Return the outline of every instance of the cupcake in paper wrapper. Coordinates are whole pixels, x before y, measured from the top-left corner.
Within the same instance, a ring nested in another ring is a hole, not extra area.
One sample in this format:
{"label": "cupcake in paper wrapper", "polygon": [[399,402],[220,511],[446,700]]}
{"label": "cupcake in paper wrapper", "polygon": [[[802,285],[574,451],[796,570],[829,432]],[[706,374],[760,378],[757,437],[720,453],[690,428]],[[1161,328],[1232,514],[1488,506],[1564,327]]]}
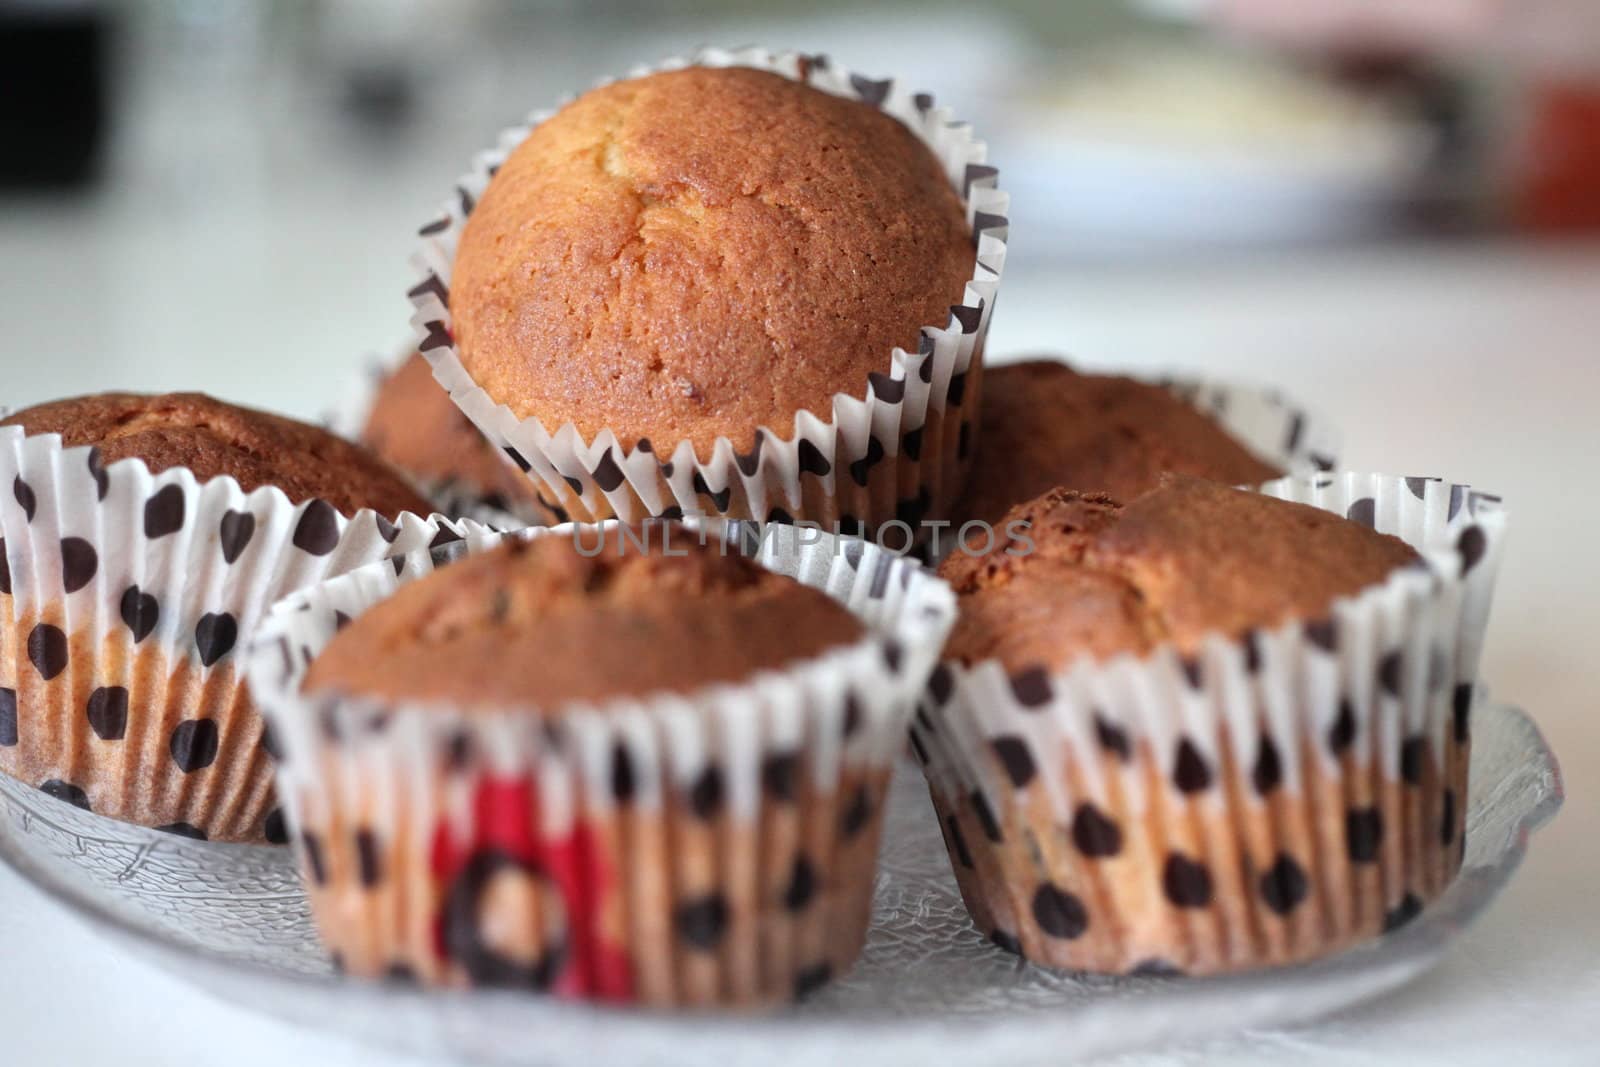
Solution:
{"label": "cupcake in paper wrapper", "polygon": [[95,813],[212,841],[283,841],[287,834],[274,800],[268,738],[235,666],[236,654],[272,602],[294,589],[367,563],[446,543],[485,527],[404,513],[394,523],[367,509],[348,518],[320,499],[295,505],[276,487],[247,493],[229,476],[200,481],[184,467],[151,474],[144,461],[127,459],[103,465],[94,447],[63,448],[57,434],[27,435],[19,425],[0,427],[0,771]]}
{"label": "cupcake in paper wrapper", "polygon": [[[955,614],[945,583],[873,546],[776,524],[755,540],[749,524],[730,523],[730,540],[763,566],[830,594],[863,621],[864,636],[783,668],[691,692],[570,705],[556,710],[469,708],[303,692],[307,666],[343,624],[434,568],[428,553],[411,555],[405,568],[369,567],[295,595],[277,607],[250,654],[250,682],[283,744],[278,786],[294,826],[320,935],[347,972],[441,985],[491,986],[669,1008],[748,1006],[787,1001],[845,971],[859,952],[869,920],[879,833],[890,772],[904,743],[905,725]],[[529,538],[575,536],[573,526],[510,535]],[[462,546],[475,554],[500,540],[488,537]]]}
{"label": "cupcake in paper wrapper", "polygon": [[1008,673],[998,660],[940,664],[911,729],[960,888],[975,923],[996,945],[1047,966],[1087,972],[1212,974],[1288,963],[1331,952],[1405,923],[1445,889],[1462,863],[1470,730],[1481,646],[1506,522],[1498,498],[1437,480],[1346,473],[1281,479],[1260,492],[1334,512],[1407,541],[1428,566],[1396,569],[1383,584],[1335,602],[1327,617],[1252,632],[1242,641],[1211,635],[1196,656],[1184,657],[1168,646],[1151,655]]}
{"label": "cupcake in paper wrapper", "polygon": [[850,389],[836,392],[827,418],[800,409],[789,424],[759,427],[746,453],[725,435],[698,451],[691,441],[631,440],[624,425],[602,429],[587,438],[571,423],[547,428],[537,417],[521,418],[478,385],[461,363],[452,324],[449,293],[458,244],[467,221],[499,167],[549,112],[503,132],[496,147],[480,153],[440,216],[423,226],[415,263],[421,276],[410,292],[417,346],[450,396],[483,432],[535,481],[541,495],[573,519],[705,516],[780,521],[806,520],[849,533],[898,519],[916,528],[922,518],[945,516],[960,490],[973,445],[984,343],[1005,259],[1008,198],[996,189],[997,171],[987,163],[987,146],[927,95],[845,71],[822,57],[749,49],[737,51],[710,50],[630,73],[630,77],[687,67],[745,67],[770,72],[880,109],[906,126],[931,150],[962,199],[976,252],[971,278],[946,318],[923,325],[917,349],[885,351],[882,366]]}
{"label": "cupcake in paper wrapper", "polygon": [[540,498],[537,489],[506,456],[490,445],[432,378],[428,365],[417,353],[407,350],[386,358],[375,354],[366,358],[342,401],[324,420],[335,433],[364,445],[410,477],[439,513],[455,518],[470,517],[494,528],[508,530],[568,521],[557,506]]}

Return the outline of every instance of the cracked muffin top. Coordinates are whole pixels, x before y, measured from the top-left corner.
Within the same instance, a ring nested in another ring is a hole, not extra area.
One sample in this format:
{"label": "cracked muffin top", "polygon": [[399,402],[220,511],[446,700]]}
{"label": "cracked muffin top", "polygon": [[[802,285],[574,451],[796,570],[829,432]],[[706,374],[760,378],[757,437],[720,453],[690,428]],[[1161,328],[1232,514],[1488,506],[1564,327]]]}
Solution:
{"label": "cracked muffin top", "polygon": [[996,657],[1011,674],[1035,666],[1061,670],[1079,658],[1106,659],[1125,652],[1140,656],[1169,641],[1185,654],[1194,653],[1210,632],[1236,637],[1252,629],[1323,617],[1335,600],[1384,581],[1390,573],[1419,559],[1407,543],[1327,511],[1187,476],[1167,474],[1155,488],[1123,505],[1108,496],[1056,489],[1009,512],[1001,529],[1017,524],[1034,546],[1030,553],[1019,540],[1002,537],[982,556],[953,553],[938,571],[959,594],[960,614],[945,654],[968,665]]}
{"label": "cracked muffin top", "polygon": [[481,492],[489,503],[504,509],[517,502],[531,503],[552,514],[551,506],[539,499],[534,483],[504,459],[450,398],[448,392],[434,380],[430,366],[420,354],[413,354],[381,382],[361,434],[361,442],[399,469],[426,481],[456,480]]}
{"label": "cracked muffin top", "polygon": [[537,417],[551,433],[570,421],[587,439],[609,426],[627,449],[646,438],[663,455],[685,439],[705,458],[719,435],[746,453],[763,425],[786,438],[800,409],[829,420],[835,393],[865,396],[870,372],[888,372],[892,347],[917,348],[919,326],[945,324],[973,269],[974,247],[961,200],[932,152],[901,122],[866,104],[832,95],[782,76],[752,69],[695,67],[619,82],[588,92],[536,127],[493,177],[462,232],[453,269],[449,304],[461,359],[475,382],[521,417]]}
{"label": "cracked muffin top", "polygon": [[30,435],[59,433],[64,447],[95,446],[105,464],[136,456],[154,473],[185,466],[202,482],[224,475],[234,478],[247,493],[263,486],[277,486],[296,504],[317,497],[348,517],[367,507],[391,519],[407,511],[426,516],[434,509],[394,470],[366,449],[315,426],[262,411],[232,405],[198,393],[161,394],[105,393],[54,401],[19,411],[0,421],[0,425],[19,425]]}
{"label": "cracked muffin top", "polygon": [[686,693],[714,683],[743,681],[761,670],[776,669],[859,639],[864,627],[848,610],[824,593],[762,567],[681,526],[649,523],[626,540],[615,526],[601,542],[591,529],[580,539],[558,535],[511,541],[411,583],[346,626],[312,663],[303,688],[391,700],[439,701],[466,708],[531,708],[551,712],[570,702],[595,702],[667,691]]}
{"label": "cracked muffin top", "polygon": [[1170,471],[1230,485],[1255,485],[1278,477],[1285,473],[1259,459],[1208,416],[1161,386],[1124,377],[1080,374],[1062,362],[1045,359],[985,369],[976,457],[956,514],[960,522],[980,520],[996,526],[1009,509],[1057,486],[1128,501],[1157,486],[1163,472]]}

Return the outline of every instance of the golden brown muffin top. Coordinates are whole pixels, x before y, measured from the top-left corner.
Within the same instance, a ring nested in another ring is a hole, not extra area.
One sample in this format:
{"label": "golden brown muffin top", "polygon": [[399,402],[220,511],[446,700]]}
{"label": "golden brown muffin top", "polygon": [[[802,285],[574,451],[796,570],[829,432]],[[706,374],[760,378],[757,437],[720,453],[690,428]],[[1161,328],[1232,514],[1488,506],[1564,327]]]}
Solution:
{"label": "golden brown muffin top", "polygon": [[1333,601],[1384,581],[1393,571],[1419,559],[1407,543],[1324,510],[1185,476],[1168,474],[1153,489],[1122,506],[1107,496],[1057,489],[1010,511],[1001,526],[1022,523],[1035,547],[1028,555],[1007,555],[1020,545],[1002,538],[983,556],[953,553],[939,569],[959,595],[960,614],[945,654],[969,665],[996,657],[1013,673],[1036,665],[1059,670],[1082,656],[1103,660],[1124,652],[1142,655],[1169,641],[1185,654],[1197,651],[1204,636],[1214,633],[1237,637],[1253,629],[1324,617]]}
{"label": "golden brown muffin top", "polygon": [[106,464],[129,458],[140,458],[154,474],[175,467],[188,468],[200,482],[224,475],[234,478],[247,493],[263,486],[276,486],[296,504],[317,497],[348,517],[367,507],[391,519],[407,511],[426,516],[434,510],[399,474],[367,450],[315,426],[270,413],[229,404],[199,393],[162,394],[104,393],[49,402],[14,413],[0,424],[22,426],[29,435],[59,433],[65,447],[95,446]]}
{"label": "golden brown muffin top", "polygon": [[687,693],[716,682],[739,682],[762,670],[780,668],[858,639],[863,627],[849,611],[824,593],[761,567],[679,526],[670,526],[670,555],[663,551],[662,523],[648,525],[648,552],[611,530],[602,547],[592,530],[580,540],[558,535],[511,541],[414,582],[354,620],[314,659],[303,687],[390,700],[439,701],[466,708],[536,708],[549,713],[570,702],[595,702],[662,692]]}
{"label": "golden brown muffin top", "polygon": [[1163,472],[1170,471],[1232,485],[1257,485],[1285,473],[1258,459],[1211,418],[1162,387],[1124,377],[1081,374],[1057,360],[1038,360],[994,367],[985,370],[977,452],[957,514],[960,521],[979,520],[994,524],[1011,508],[1057,486],[1129,501],[1157,485]]}
{"label": "golden brown muffin top", "polygon": [[931,151],[901,122],[862,102],[843,99],[784,77],[750,69],[697,67],[624,81],[588,92],[534,129],[499,169],[466,224],[455,259],[449,303],[463,364],[478,385],[521,417],[535,416],[552,432],[570,421],[587,438],[612,427],[627,449],[646,437],[663,455],[687,438],[705,459],[719,435],[748,452],[760,426],[787,437],[799,409],[830,419],[834,394],[866,395],[869,372],[887,372],[892,347],[916,348],[920,326],[946,323],[973,272],[974,248],[963,205]]}
{"label": "golden brown muffin top", "polygon": [[507,462],[450,398],[448,393],[433,377],[431,367],[420,354],[412,354],[381,383],[361,434],[361,441],[393,466],[425,481],[456,479],[503,507],[518,502],[531,502],[541,507],[532,481]]}

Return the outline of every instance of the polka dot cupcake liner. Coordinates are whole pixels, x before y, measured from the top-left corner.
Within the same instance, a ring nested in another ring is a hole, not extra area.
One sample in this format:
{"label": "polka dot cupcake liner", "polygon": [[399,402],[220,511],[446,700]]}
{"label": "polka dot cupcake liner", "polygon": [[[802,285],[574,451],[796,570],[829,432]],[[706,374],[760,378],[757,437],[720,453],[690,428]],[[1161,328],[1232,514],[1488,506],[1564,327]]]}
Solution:
{"label": "polka dot cupcake liner", "polygon": [[532,478],[545,498],[572,519],[704,516],[778,521],[809,520],[850,534],[897,519],[915,528],[925,518],[947,515],[965,477],[975,436],[984,343],[1004,265],[1008,234],[1008,197],[996,188],[998,171],[987,163],[987,146],[927,95],[846,71],[824,57],[753,49],[706,51],[629,72],[629,78],[692,65],[754,67],[881,108],[905,124],[933,151],[964,198],[977,249],[973,275],[947,321],[922,327],[916,352],[895,348],[858,391],[834,395],[830,419],[798,411],[790,427],[761,427],[749,452],[740,454],[728,438],[719,438],[703,463],[690,442],[638,442],[630,453],[610,428],[586,441],[572,423],[550,430],[536,418],[521,419],[478,387],[459,361],[448,304],[455,249],[466,221],[500,164],[550,112],[534,113],[525,124],[503,131],[496,146],[479,154],[438,217],[420,227],[421,244],[413,259],[420,276],[410,292],[417,347],[432,365],[435,376],[478,428]]}
{"label": "polka dot cupcake liner", "polygon": [[[954,594],[934,576],[869,544],[775,525],[753,540],[751,524],[727,523],[730,541],[765,566],[828,592],[858,614],[869,630],[862,640],[785,669],[694,693],[567,707],[554,718],[531,709],[483,710],[303,696],[300,689],[307,665],[341,625],[436,565],[426,552],[412,555],[403,571],[371,566],[305,591],[278,605],[249,654],[249,680],[281,743],[278,778],[322,939],[346,972],[436,985],[494,987],[677,1009],[765,1005],[800,996],[848,968],[859,954],[870,915],[878,843],[890,773],[904,744],[906,725],[954,618]],[[570,536],[572,526],[509,536]],[[471,553],[496,542],[488,537],[462,546]]]}
{"label": "polka dot cupcake liner", "polygon": [[236,652],[272,603],[294,589],[358,566],[485,530],[481,524],[405,515],[394,525],[369,510],[347,519],[321,500],[292,505],[280,490],[265,487],[247,495],[231,477],[201,482],[181,467],[154,474],[136,458],[105,465],[93,447],[63,448],[58,435],[27,436],[20,427],[0,427],[0,771],[83,809],[194,838],[258,842],[284,839],[282,816],[275,811],[267,737],[235,668]]}
{"label": "polka dot cupcake liner", "polygon": [[1472,710],[1482,643],[1506,522],[1498,498],[1441,480],[1343,473],[1280,479],[1260,491],[1342,514],[1411,543],[1426,564],[1397,571],[1382,585],[1336,603],[1326,618],[1249,633],[1242,641],[1213,636],[1193,658],[1174,651],[1009,675],[997,661],[939,666],[911,728],[959,885],[973,920],[996,945],[1044,965],[1086,972],[1211,974],[1290,963],[1337,950],[1411,920],[1448,885],[1461,865]]}
{"label": "polka dot cupcake liner", "polygon": [[[510,500],[496,491],[463,478],[433,478],[402,470],[421,494],[443,515],[453,518],[469,518],[496,530],[512,530],[553,524],[557,516],[556,510],[530,500]],[[389,356],[368,352],[337,404],[321,420],[329,430],[349,440],[360,442],[380,388],[412,355],[411,349],[402,349]]]}

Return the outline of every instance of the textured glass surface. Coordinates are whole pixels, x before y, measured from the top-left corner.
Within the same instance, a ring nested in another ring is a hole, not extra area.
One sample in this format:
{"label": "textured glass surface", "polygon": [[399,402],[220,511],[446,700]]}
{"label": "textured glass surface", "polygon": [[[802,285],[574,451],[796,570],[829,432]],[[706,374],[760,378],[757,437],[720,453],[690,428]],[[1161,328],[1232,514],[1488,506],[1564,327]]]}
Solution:
{"label": "textured glass surface", "polygon": [[1519,865],[1530,831],[1552,817],[1562,801],[1559,769],[1530,718],[1514,708],[1485,701],[1475,714],[1467,849],[1463,874],[1442,899],[1412,924],[1381,940],[1328,959],[1276,971],[1204,980],[1173,978],[1105,979],[1047,972],[997,950],[971,925],[960,902],[920,776],[908,765],[894,784],[871,934],[862,960],[850,974],[796,1009],[765,1016],[680,1018],[590,1007],[511,994],[428,993],[338,979],[319,950],[288,850],[196,842],[96,817],[0,775],[0,857],[70,910],[216,994],[298,1022],[419,1053],[465,1056],[506,1064],[586,1062],[711,1063],[741,1056],[768,1062],[926,1064],[957,1054],[965,1062],[1039,1063],[1207,1036],[1237,1028],[1305,1020],[1392,991],[1436,962],[1454,937],[1488,905]]}

